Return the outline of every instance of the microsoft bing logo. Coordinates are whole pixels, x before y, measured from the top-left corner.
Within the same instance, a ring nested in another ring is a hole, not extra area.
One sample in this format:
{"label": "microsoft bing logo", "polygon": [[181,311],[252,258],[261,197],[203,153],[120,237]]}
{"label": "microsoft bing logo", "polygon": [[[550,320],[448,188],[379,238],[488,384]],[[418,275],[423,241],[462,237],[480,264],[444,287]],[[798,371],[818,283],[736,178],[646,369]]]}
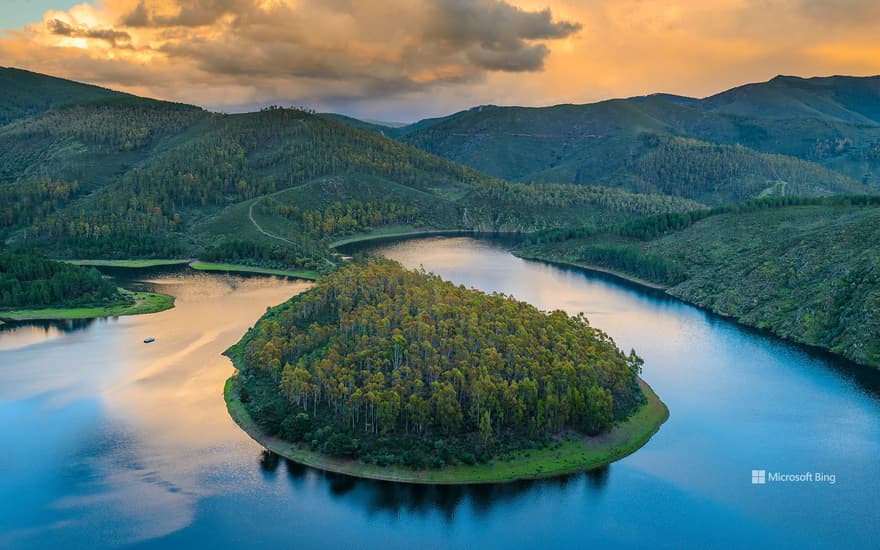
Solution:
{"label": "microsoft bing logo", "polygon": [[766,484],[766,470],[752,470],[752,476],[751,480],[752,484]]}

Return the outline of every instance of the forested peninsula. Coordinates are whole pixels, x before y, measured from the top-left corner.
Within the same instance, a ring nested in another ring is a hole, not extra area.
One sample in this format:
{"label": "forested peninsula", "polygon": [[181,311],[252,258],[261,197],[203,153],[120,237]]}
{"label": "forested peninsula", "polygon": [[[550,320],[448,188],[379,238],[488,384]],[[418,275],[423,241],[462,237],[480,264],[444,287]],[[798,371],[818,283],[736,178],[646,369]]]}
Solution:
{"label": "forested peninsula", "polygon": [[156,312],[173,307],[173,297],[160,294],[130,291],[117,287],[94,269],[51,260],[34,254],[21,254],[0,252],[0,320],[70,319],[102,317]]}
{"label": "forested peninsula", "polygon": [[506,295],[486,294],[449,283],[425,272],[409,271],[389,260],[358,261],[322,278],[310,290],[269,311],[229,353],[240,371],[227,385],[226,397],[231,415],[257,440],[296,461],[366,477],[429,482],[480,482],[542,477],[595,467],[629,454],[645,443],[667,417],[666,408],[638,377],[643,361],[633,352],[624,355],[604,332],[590,326],[583,315],[572,317],[561,311],[546,313]]}

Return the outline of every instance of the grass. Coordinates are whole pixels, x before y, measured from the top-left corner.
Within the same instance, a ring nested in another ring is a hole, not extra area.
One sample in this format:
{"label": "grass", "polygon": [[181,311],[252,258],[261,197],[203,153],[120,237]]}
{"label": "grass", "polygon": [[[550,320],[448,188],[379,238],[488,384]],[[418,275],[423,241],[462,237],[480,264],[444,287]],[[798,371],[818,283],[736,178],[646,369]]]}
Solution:
{"label": "grass", "polygon": [[442,234],[459,233],[465,234],[474,232],[470,230],[442,229],[417,229],[412,226],[386,226],[366,233],[362,233],[345,237],[334,242],[329,245],[331,249],[350,244],[380,239],[399,237]]}
{"label": "grass", "polygon": [[66,308],[51,308],[15,310],[0,312],[0,318],[13,321],[42,320],[66,320],[100,318],[154,313],[170,309],[174,306],[174,297],[158,293],[136,292],[120,289],[121,293],[133,296],[135,300],[134,305],[128,304],[120,304],[105,306]]}
{"label": "grass", "polygon": [[107,267],[130,268],[147,268],[189,264],[193,260],[187,259],[138,259],[136,260],[61,260],[68,263],[81,266]]}
{"label": "grass", "polygon": [[193,269],[201,271],[224,272],[251,273],[255,274],[270,275],[311,280],[316,280],[319,276],[318,271],[308,270],[289,270],[258,267],[235,264],[223,263],[213,263],[198,261],[190,262],[189,266]]}
{"label": "grass", "polygon": [[552,447],[520,451],[504,457],[497,457],[487,464],[449,466],[439,469],[414,470],[399,466],[384,467],[348,459],[331,457],[311,450],[307,447],[263,434],[238,397],[238,379],[236,375],[226,381],[224,395],[229,413],[235,422],[256,441],[268,449],[295,462],[323,470],[371,479],[420,484],[475,484],[509,482],[519,480],[545,478],[577,473],[603,466],[631,454],[646,444],[669,416],[668,409],[648,385],[640,380],[640,384],[647,398],[647,403],[628,420],[615,426],[610,432],[594,438],[580,437],[567,439]]}

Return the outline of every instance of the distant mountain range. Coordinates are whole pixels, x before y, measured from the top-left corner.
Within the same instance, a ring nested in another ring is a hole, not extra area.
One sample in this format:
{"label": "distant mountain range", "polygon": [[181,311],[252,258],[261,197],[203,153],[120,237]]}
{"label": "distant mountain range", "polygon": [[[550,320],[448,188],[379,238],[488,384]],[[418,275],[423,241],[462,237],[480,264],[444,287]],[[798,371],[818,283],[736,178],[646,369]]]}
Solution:
{"label": "distant mountain range", "polygon": [[369,127],[417,147],[500,178],[530,182],[596,183],[637,191],[665,192],[718,204],[762,194],[783,192],[812,195],[870,192],[880,189],[880,77],[850,77],[804,78],[780,76],[764,83],[746,85],[703,99],[660,94],[581,105],[562,105],[540,108],[485,106],[397,128]]}

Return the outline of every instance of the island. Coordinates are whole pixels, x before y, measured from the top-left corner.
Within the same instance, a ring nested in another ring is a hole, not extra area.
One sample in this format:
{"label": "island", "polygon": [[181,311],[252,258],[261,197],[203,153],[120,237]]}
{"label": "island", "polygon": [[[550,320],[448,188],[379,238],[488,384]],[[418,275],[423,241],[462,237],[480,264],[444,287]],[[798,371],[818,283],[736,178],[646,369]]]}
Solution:
{"label": "island", "polygon": [[583,315],[571,316],[562,311],[546,312],[506,295],[484,293],[453,284],[425,271],[409,271],[389,259],[358,260],[319,280],[311,289],[272,309],[228,352],[239,372],[226,383],[225,396],[230,415],[249,435],[269,449],[298,463],[356,476],[414,483],[487,483],[539,478],[585,471],[618,460],[642,447],[668,417],[668,409],[639,377],[643,362],[633,351],[625,355],[604,332],[591,326]]}
{"label": "island", "polygon": [[146,292],[137,292],[118,287],[92,267],[81,266],[52,260],[33,253],[5,253],[0,253],[0,320],[11,321],[80,319],[152,313],[170,309],[174,304],[174,298],[168,295]]}

